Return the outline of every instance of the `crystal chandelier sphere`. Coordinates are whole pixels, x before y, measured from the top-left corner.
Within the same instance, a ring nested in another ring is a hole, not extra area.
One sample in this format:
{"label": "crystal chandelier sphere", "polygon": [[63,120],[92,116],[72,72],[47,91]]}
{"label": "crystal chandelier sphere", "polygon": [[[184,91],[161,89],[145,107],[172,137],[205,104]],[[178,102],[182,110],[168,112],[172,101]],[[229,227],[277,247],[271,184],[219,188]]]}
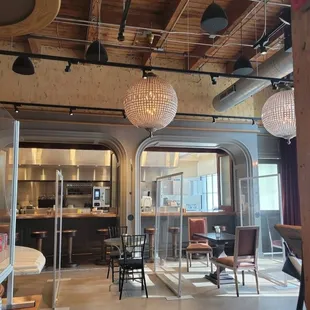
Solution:
{"label": "crystal chandelier sphere", "polygon": [[131,87],[128,90],[124,100],[124,107],[126,116],[133,125],[139,128],[143,128],[152,133],[167,126],[174,118],[177,112],[178,103],[178,99],[175,91],[171,85],[158,77],[155,74],[149,73],[145,77]]}
{"label": "crystal chandelier sphere", "polygon": [[296,122],[295,113],[294,94],[294,90],[287,90],[281,91],[275,94],[268,98],[262,109],[262,121],[265,128],[271,135],[282,138],[287,139],[289,144],[291,139],[296,136]]}

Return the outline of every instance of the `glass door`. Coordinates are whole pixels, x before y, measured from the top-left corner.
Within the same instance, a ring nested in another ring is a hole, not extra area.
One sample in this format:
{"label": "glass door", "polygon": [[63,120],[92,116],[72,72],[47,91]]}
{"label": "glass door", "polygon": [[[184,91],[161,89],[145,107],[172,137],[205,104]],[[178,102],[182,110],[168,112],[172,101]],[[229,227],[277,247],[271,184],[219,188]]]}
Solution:
{"label": "glass door", "polygon": [[[259,177],[239,179],[239,208],[237,213],[238,221],[241,226],[260,226],[259,257],[259,271],[260,275],[267,279],[280,285],[286,285],[287,281],[285,274],[282,271],[284,260],[284,254],[283,241],[275,230],[274,225],[283,223],[281,200],[281,190],[280,175],[277,174],[277,166],[264,166],[259,167]],[[274,175],[268,173],[276,172]]]}

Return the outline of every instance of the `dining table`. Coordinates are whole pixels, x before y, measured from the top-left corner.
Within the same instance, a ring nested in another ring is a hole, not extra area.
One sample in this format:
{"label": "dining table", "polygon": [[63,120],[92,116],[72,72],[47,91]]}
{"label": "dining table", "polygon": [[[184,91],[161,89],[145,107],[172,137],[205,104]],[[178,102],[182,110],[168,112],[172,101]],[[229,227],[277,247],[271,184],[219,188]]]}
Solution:
{"label": "dining table", "polygon": [[[207,234],[200,233],[196,233],[193,235],[197,238],[208,240],[209,245],[213,248],[213,257],[218,258],[222,257],[226,257],[227,255],[225,251],[228,246],[233,246],[235,241],[235,235],[224,232],[219,233],[205,233]],[[220,284],[234,284],[234,278],[229,275],[225,270],[225,268],[217,266],[217,268],[220,268]],[[217,269],[215,272],[205,275],[205,278],[217,285]]]}

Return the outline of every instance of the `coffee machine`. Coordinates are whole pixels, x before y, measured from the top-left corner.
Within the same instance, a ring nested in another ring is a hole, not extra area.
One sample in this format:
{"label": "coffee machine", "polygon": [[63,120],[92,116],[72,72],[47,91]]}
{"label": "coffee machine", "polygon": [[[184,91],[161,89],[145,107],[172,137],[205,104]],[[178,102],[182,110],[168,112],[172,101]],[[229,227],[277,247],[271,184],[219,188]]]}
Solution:
{"label": "coffee machine", "polygon": [[98,187],[94,186],[93,188],[92,207],[98,210],[103,210],[103,212],[109,212],[110,204],[110,187]]}

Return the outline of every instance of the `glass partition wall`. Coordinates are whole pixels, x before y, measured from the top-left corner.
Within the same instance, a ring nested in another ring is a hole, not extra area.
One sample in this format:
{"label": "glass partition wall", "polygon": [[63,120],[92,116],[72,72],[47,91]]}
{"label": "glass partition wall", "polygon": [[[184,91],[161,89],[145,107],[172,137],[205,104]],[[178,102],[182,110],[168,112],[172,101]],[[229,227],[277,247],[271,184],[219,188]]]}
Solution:
{"label": "glass partition wall", "polygon": [[[19,129],[19,122],[15,121],[7,111],[1,108],[0,109],[0,191],[0,241],[1,245],[0,250],[0,284],[6,279],[8,279],[7,292],[7,304],[12,306],[13,298],[14,276],[14,271],[13,266],[15,258],[15,242],[16,220],[17,190],[18,166]],[[13,160],[10,164],[9,157],[9,151],[13,144]]]}
{"label": "glass partition wall", "polygon": [[[252,178],[244,178],[239,180],[239,195],[240,203],[237,221],[240,226],[250,226],[254,225],[260,227],[259,254],[259,274],[263,277],[279,285],[287,285],[287,277],[282,271],[284,260],[284,252],[283,243],[281,238],[274,228],[274,224],[282,224],[283,222],[281,199],[281,187],[280,178],[276,166],[264,166],[259,167],[259,176]],[[271,172],[276,174],[267,174]]]}
{"label": "glass partition wall", "polygon": [[[176,174],[157,178],[157,197],[155,211],[155,226],[156,230],[155,237],[155,247],[154,270],[156,275],[179,297],[181,297],[182,291],[182,245],[183,223],[183,173],[178,173]],[[167,192],[173,191],[174,205],[168,205],[168,201],[165,196]]]}

